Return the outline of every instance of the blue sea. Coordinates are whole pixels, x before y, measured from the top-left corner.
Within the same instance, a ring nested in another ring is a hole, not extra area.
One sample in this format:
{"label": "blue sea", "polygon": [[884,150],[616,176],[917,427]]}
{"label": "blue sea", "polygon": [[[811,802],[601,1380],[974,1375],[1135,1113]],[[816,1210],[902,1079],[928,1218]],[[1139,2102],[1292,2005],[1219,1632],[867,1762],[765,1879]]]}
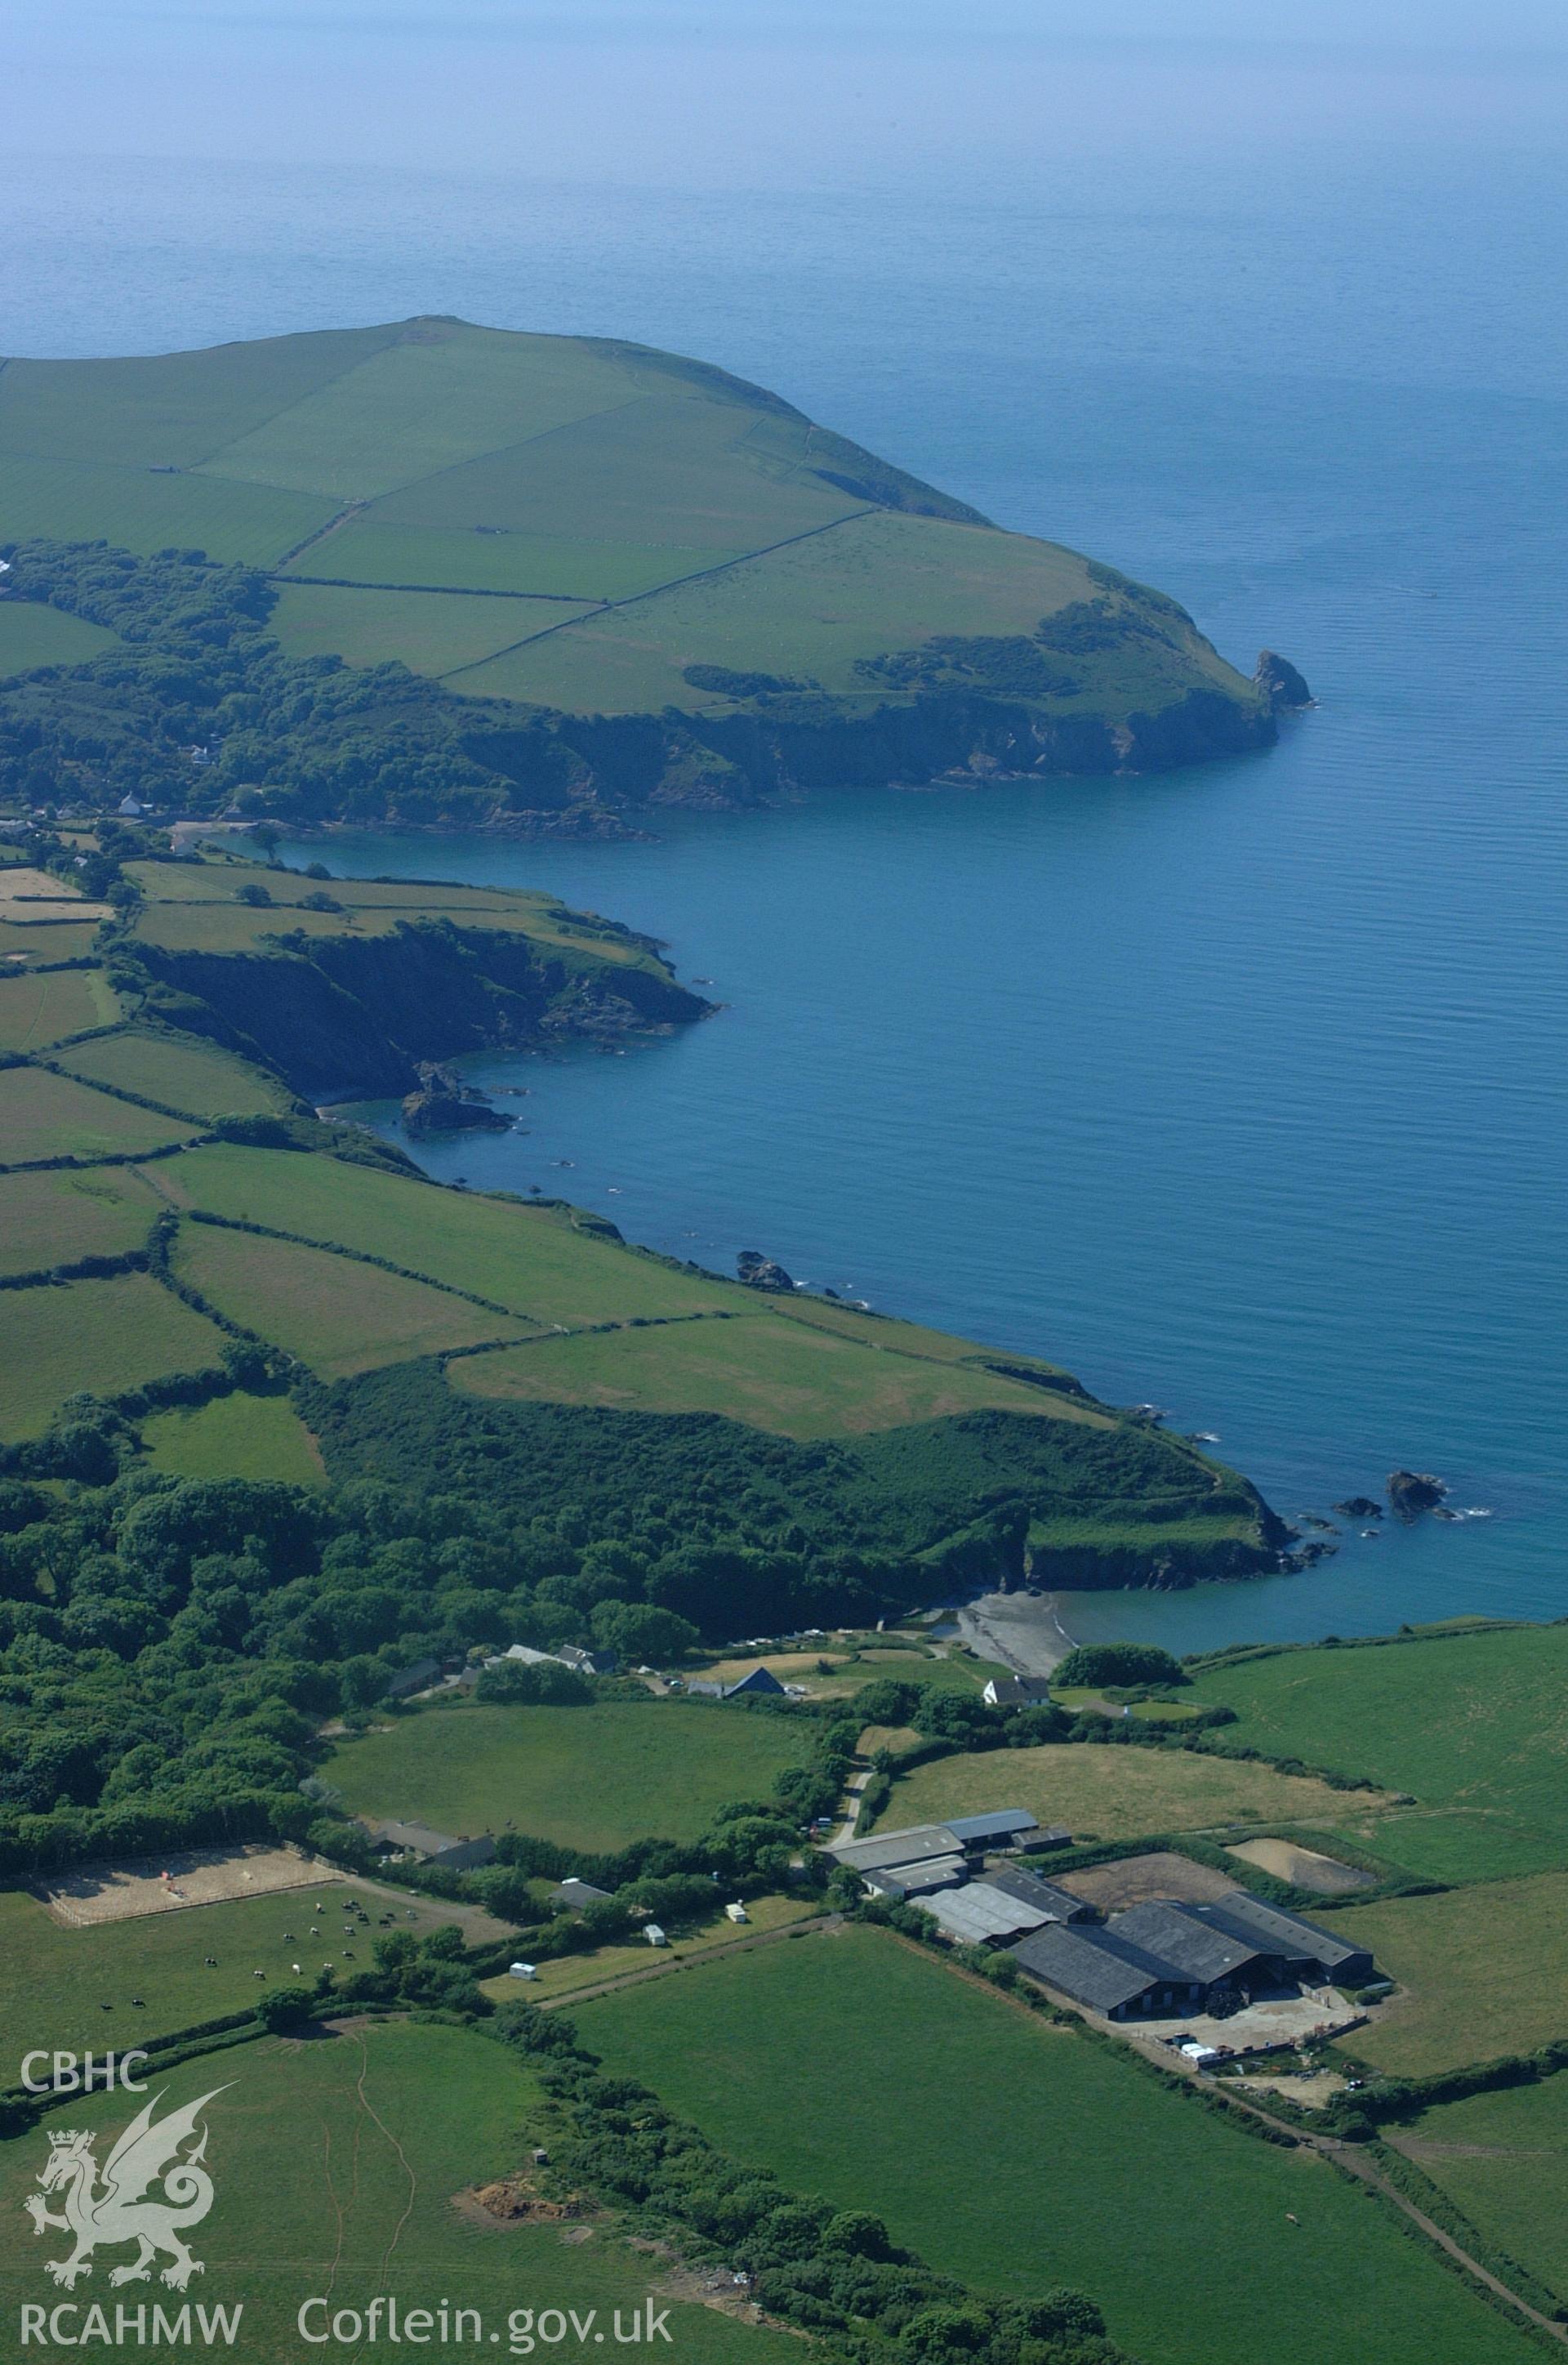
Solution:
{"label": "blue sea", "polygon": [[1568,682],[1568,174],[1549,150],[1418,139],[1392,154],[1362,129],[1271,151],[1140,144],[1103,175],[1042,155],[1020,171],[710,191],[404,170],[29,160],[0,176],[13,238],[0,296],[0,347],[31,353],[125,352],[440,309],[504,325],[627,335],[716,359],[1014,526],[1073,544],[1176,594],[1244,668],[1266,644],[1301,666],[1319,701],[1269,755],[1145,780],[826,794],[774,813],[668,817],[655,844],[563,846],[363,836],[329,849],[339,869],[534,884],[655,933],[723,1010],[681,1037],[614,1055],[484,1064],[481,1081],[526,1086],[521,1131],[421,1150],[439,1174],[570,1194],[639,1239],[726,1268],[743,1246],[884,1308],[1064,1362],[1109,1399],[1158,1402],[1182,1429],[1211,1430],[1286,1517],[1379,1485],[1399,1463],[1439,1472],[1472,1519],[1357,1538],[1309,1575],[1168,1596],[1065,1597],[1068,1628],[1204,1648],[1237,1639],[1352,1633],[1460,1613],[1568,1615],[1568,1367],[1564,685]]}

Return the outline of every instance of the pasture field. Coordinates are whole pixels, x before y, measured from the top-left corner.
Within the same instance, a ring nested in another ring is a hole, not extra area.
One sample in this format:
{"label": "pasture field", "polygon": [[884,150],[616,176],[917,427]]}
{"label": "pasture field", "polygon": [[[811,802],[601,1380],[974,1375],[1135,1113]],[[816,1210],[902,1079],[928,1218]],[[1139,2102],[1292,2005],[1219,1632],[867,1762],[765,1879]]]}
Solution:
{"label": "pasture field", "polygon": [[655,1951],[641,1938],[577,1955],[557,1957],[538,1965],[534,1981],[521,1982],[505,1974],[481,1983],[484,1992],[498,2003],[520,2001],[535,2001],[574,1992],[615,1978],[644,1973],[656,1965],[700,1956],[718,1945],[807,1921],[822,1910],[813,1900],[779,1895],[751,1900],[746,1903],[747,1924],[735,1925],[719,1910],[713,1920],[698,1929],[670,1939],[667,1947]]}
{"label": "pasture field", "polygon": [[530,1209],[340,1161],[217,1144],[183,1156],[164,1180],[188,1204],[236,1220],[252,1221],[382,1257],[449,1285],[474,1291],[542,1323],[584,1324],[685,1315],[752,1299],[734,1283],[700,1279],[574,1229],[560,1211]]}
{"label": "pasture field", "polygon": [[0,1360],[0,1439],[21,1439],[40,1433],[64,1398],[83,1391],[108,1396],[169,1373],[207,1369],[219,1362],[222,1334],[144,1273],[132,1273],[113,1278],[8,1292],[5,1299],[6,1353]]}
{"label": "pasture field", "polygon": [[637,594],[743,553],[673,545],[602,541],[480,528],[456,531],[375,522],[360,513],[313,544],[285,571],[284,581],[321,578],[375,585],[423,586],[540,597],[556,605],[558,621],[571,611],[559,603],[568,600],[588,606]]}
{"label": "pasture field", "polygon": [[646,1835],[693,1840],[705,1829],[717,1807],[735,1799],[766,1796],[778,1772],[804,1759],[816,1729],[808,1721],[751,1711],[740,1704],[649,1699],[569,1708],[469,1705],[428,1709],[339,1747],[323,1773],[352,1812],[375,1819],[420,1821],[438,1830],[470,1834],[514,1827],[586,1853],[612,1853]]}
{"label": "pasture field", "polygon": [[1415,1796],[1428,1811],[1382,1827],[1376,1846],[1414,1873],[1446,1881],[1492,1878],[1568,1864],[1568,1625],[1498,1629],[1398,1640],[1375,1647],[1290,1650],[1223,1666],[1193,1669],[1193,1698],[1236,1709],[1235,1740],[1369,1778]]}
{"label": "pasture field", "polygon": [[[941,1361],[973,1360],[980,1351],[971,1342],[886,1315],[862,1312],[846,1304],[806,1295],[779,1296],[770,1302],[773,1311],[861,1344]],[[1067,1380],[1070,1394],[1074,1386],[1065,1371],[1036,1357],[1008,1352],[995,1358],[1010,1366],[1025,1369],[1045,1380]],[[1081,1408],[1087,1414],[1094,1409],[1086,1403]]]}
{"label": "pasture field", "polygon": [[1067,1399],[1050,1396],[979,1368],[877,1353],[760,1312],[638,1332],[545,1339],[521,1348],[467,1359],[449,1372],[450,1383],[465,1393],[514,1400],[566,1402],[614,1409],[718,1414],[801,1440],[871,1431],[991,1408],[1039,1416],[1081,1417]]}
{"label": "pasture field", "polygon": [[119,1256],[144,1245],[162,1203],[147,1181],[133,1168],[104,1168],[89,1170],[61,1170],[0,1174],[0,1273],[44,1272],[90,1256]]}
{"label": "pasture field", "polygon": [[118,1021],[119,1003],[103,972],[95,970],[24,971],[11,978],[0,971],[0,1052],[43,1050],[78,1033]]}
{"label": "pasture field", "polygon": [[898,691],[856,672],[856,661],[919,644],[940,633],[1030,633],[1044,613],[1096,594],[1085,561],[1068,550],[994,530],[880,512],[858,516],[706,578],[679,586],[476,668],[454,685],[467,692],[540,699],[568,709],[630,712],[714,702],[713,694],[695,697],[681,670],[694,651],[726,667],[812,680],[841,698],[885,698]]}
{"label": "pasture field", "polygon": [[160,1115],[39,1067],[24,1066],[0,1070],[0,1137],[6,1165],[15,1167],[68,1155],[85,1159],[122,1153],[140,1154],[190,1137],[195,1128],[178,1119]]}
{"label": "pasture field", "polygon": [[[144,556],[167,547],[203,549],[216,560],[266,566],[330,521],[333,504],[254,484],[224,482],[191,474],[152,473],[144,468],[6,454],[6,536],[19,540],[42,536],[68,542],[100,539]],[[0,416],[0,450],[4,450],[3,420]]]}
{"label": "pasture field", "polygon": [[1352,2033],[1346,2049],[1393,2074],[1418,2076],[1523,2051],[1568,2035],[1568,1873],[1552,1872],[1437,1894],[1376,1901],[1336,1914],[1325,1907],[1328,1925],[1373,1949],[1378,1968],[1397,1979],[1406,1992],[1378,2010],[1369,2026]]}
{"label": "pasture field", "polygon": [[454,320],[409,321],[364,333],[380,340],[376,350],[357,354],[346,369],[334,369],[298,399],[245,432],[215,447],[208,466],[222,476],[296,487],[342,502],[372,500],[489,452],[507,450],[636,397],[636,380],[611,349],[585,341],[510,334]]}
{"label": "pasture field", "polygon": [[[39,601],[0,598],[0,678],[11,678],[39,667],[79,665],[119,644],[115,633],[68,612]],[[15,532],[7,521],[7,532]]]}
{"label": "pasture field", "polygon": [[785,465],[766,447],[774,425],[749,401],[712,401],[682,389],[636,393],[631,399],[435,475],[382,499],[372,513],[372,521],[447,530],[487,525],[539,536],[702,548],[719,561],[733,552],[757,550],[820,528],[868,505],[800,465],[811,431],[803,420],[782,423]]}
{"label": "pasture field", "polygon": [[892,1829],[1005,1806],[1026,1808],[1045,1825],[1063,1825],[1079,1836],[1117,1841],[1169,1832],[1207,1830],[1260,1821],[1345,1822],[1350,1810],[1345,1796],[1316,1779],[1285,1775],[1269,1766],[1182,1751],[1089,1743],[955,1755],[915,1768],[899,1780],[879,1822]]}
{"label": "pasture field", "polygon": [[487,1339],[521,1335],[523,1324],[447,1293],[330,1251],[211,1226],[185,1224],[179,1234],[174,1260],[178,1272],[220,1312],[289,1352],[325,1378],[342,1378],[381,1366]]}
{"label": "pasture field", "polygon": [[1403,2231],[1401,2223],[1316,2157],[1256,2142],[1187,2096],[1160,2087],[1118,2048],[1048,2024],[879,1931],[854,1927],[721,1960],[578,2005],[572,2013],[582,2041],[615,2072],[636,2076],[744,2162],[770,2167],[793,2184],[884,2216],[895,2239],[982,2290],[1024,2295],[1063,2282],[1089,2291],[1104,2308],[1110,2335],[1136,2355],[1182,2365],[1429,2365],[1433,2359],[1492,2365],[1529,2354],[1525,2339]]}
{"label": "pasture field", "polygon": [[120,464],[129,468],[192,467],[398,337],[393,326],[261,340],[189,353],[62,362],[11,359],[0,375],[0,453]]}
{"label": "pasture field", "polygon": [[254,1065],[195,1037],[177,1038],[129,1028],[59,1054],[59,1064],[87,1083],[106,1082],[197,1118],[214,1119],[223,1115],[268,1114],[287,1108],[291,1097],[285,1088]]}
{"label": "pasture field", "polygon": [[17,916],[20,907],[7,906],[10,916],[0,917],[0,963],[14,970],[27,964],[32,969],[80,959],[91,953],[96,931],[96,921],[28,922]]}
{"label": "pasture field", "polygon": [[1534,2085],[1484,2093],[1429,2110],[1409,2126],[1392,2131],[1392,2138],[1455,2203],[1484,2237],[1538,2275],[1562,2299],[1568,2302],[1568,2079],[1559,2074]]}
{"label": "pasture field", "polygon": [[[19,1890],[0,1891],[0,2012],[17,2054],[31,2046],[94,2051],[145,2044],[231,2013],[252,2011],[269,1984],[294,1984],[293,1962],[312,1980],[325,1960],[347,1971],[368,1964],[380,1913],[395,1911],[398,1926],[427,1931],[452,1918],[440,1900],[409,1899],[394,1907],[375,1894],[332,1879],[290,1892],[220,1902],[77,1928],[63,1927],[37,1898]],[[366,1908],[373,1930],[345,1936],[342,1900],[352,1895]],[[310,1938],[313,1901],[327,1899],[320,1938]],[[343,1963],[344,1942],[353,1949],[353,1959]],[[257,1967],[267,1972],[266,1983],[253,1978]]]}
{"label": "pasture field", "polygon": [[202,951],[226,955],[245,954],[264,947],[266,940],[286,934],[311,936],[386,933],[375,925],[359,927],[353,917],[293,908],[252,908],[227,899],[205,902],[192,899],[146,903],[136,915],[130,933],[135,939],[172,952]]}
{"label": "pasture field", "polygon": [[195,1407],[178,1407],[145,1418],[140,1429],[151,1467],[176,1477],[269,1479],[299,1485],[324,1484],[324,1471],[314,1440],[286,1396],[254,1396],[238,1391]]}
{"label": "pasture field", "polygon": [[[419,588],[357,588],[307,580],[284,582],[269,625],[290,656],[341,656],[347,664],[365,668],[397,661],[423,675],[436,677],[485,661],[505,647],[588,610],[544,600],[487,597]],[[319,545],[311,545],[305,557],[321,564]]]}
{"label": "pasture field", "polygon": [[[302,2354],[374,2354],[361,2346],[317,2351],[303,2344],[296,2318],[306,2298],[330,2292],[330,2308],[364,2311],[376,2296],[395,2298],[404,2324],[415,2308],[478,2310],[482,2341],[446,2353],[507,2357],[510,2315],[554,2306],[596,2316],[607,2343],[615,2310],[629,2322],[668,2270],[630,2248],[610,2225],[500,2223],[467,2198],[475,2189],[526,2169],[540,2092],[525,2066],[484,2035],[440,2025],[369,2022],[297,2041],[263,2038],[182,2066],[159,2081],[166,2111],[223,2088],[206,2113],[207,2153],[218,2196],[193,2245],[206,2270],[185,2296],[196,2305],[244,2303],[238,2353],[251,2365],[297,2365]],[[41,2128],[0,2146],[0,2291],[14,2324],[20,2302],[56,2295],[41,2271],[42,2258],[60,2254],[61,2236],[39,2241],[21,2208],[48,2146]],[[665,2303],[672,2354],[695,2365],[729,2365],[798,2357],[800,2344],[692,2302]],[[118,2133],[131,2115],[126,2096],[72,2103],[65,2123]],[[106,2295],[106,2268],[127,2253],[107,2252],[83,2298],[128,2299],[177,2303],[159,2283]]]}

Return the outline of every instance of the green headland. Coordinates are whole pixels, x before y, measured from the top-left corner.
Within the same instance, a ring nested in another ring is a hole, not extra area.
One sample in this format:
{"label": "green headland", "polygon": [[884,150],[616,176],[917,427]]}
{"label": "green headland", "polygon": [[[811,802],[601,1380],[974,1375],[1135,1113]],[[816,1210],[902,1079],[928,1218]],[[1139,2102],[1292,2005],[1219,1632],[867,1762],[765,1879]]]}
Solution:
{"label": "green headland", "polygon": [[423,319],[148,358],[0,364],[1,546],[11,564],[0,606],[0,786],[99,810],[129,790],[167,810],[604,833],[646,804],[746,804],[804,786],[1154,769],[1269,744],[1278,707],[1305,690],[1267,665],[1249,681],[1219,656],[1176,602],[1070,550],[1010,531],[820,426],[774,395],[702,363],[619,342],[521,334]]}

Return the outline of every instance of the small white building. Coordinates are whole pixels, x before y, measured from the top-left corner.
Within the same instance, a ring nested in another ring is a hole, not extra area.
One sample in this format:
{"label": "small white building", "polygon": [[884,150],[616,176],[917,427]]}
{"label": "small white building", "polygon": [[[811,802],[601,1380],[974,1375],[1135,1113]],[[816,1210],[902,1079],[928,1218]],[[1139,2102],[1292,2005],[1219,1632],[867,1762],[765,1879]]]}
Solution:
{"label": "small white building", "polygon": [[537,1978],[537,1966],[524,1961],[517,1961],[509,1965],[509,1976],[521,1980],[531,1981]]}
{"label": "small white building", "polygon": [[650,1922],[644,1925],[643,1933],[647,1944],[656,1948],[666,1947],[669,1943],[666,1933],[662,1927],[655,1922]]}
{"label": "small white building", "polygon": [[744,1903],[736,1901],[725,1906],[725,1916],[732,1923],[744,1924],[747,1922],[748,1917]]}
{"label": "small white building", "polygon": [[140,818],[150,809],[131,793],[128,793],[118,805],[117,811],[119,816],[129,818]]}

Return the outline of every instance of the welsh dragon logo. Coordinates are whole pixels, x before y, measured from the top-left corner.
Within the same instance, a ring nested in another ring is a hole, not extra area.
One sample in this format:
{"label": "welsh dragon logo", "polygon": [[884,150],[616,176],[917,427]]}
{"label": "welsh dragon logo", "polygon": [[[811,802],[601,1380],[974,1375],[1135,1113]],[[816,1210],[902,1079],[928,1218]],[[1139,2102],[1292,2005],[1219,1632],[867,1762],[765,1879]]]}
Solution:
{"label": "welsh dragon logo", "polygon": [[149,2280],[153,2260],[162,2253],[172,2260],[160,2278],[164,2284],[182,2291],[205,2268],[192,2255],[182,2236],[203,2221],[213,2204],[214,2185],[204,2165],[207,2130],[183,2158],[180,2148],[196,2135],[202,2111],[224,2088],[219,2088],[154,2122],[153,2113],[162,2095],[155,2093],[118,2139],[101,2170],[94,2154],[95,2134],[79,2130],[50,2131],[50,2159],[36,2179],[44,2194],[62,2192],[62,2213],[52,2214],[38,2193],[22,2202],[39,2236],[54,2229],[73,2235],[75,2247],[68,2258],[45,2261],[48,2273],[67,2290],[92,2271],[92,2254],[97,2247],[138,2244],[136,2259],[110,2270],[111,2286]]}

